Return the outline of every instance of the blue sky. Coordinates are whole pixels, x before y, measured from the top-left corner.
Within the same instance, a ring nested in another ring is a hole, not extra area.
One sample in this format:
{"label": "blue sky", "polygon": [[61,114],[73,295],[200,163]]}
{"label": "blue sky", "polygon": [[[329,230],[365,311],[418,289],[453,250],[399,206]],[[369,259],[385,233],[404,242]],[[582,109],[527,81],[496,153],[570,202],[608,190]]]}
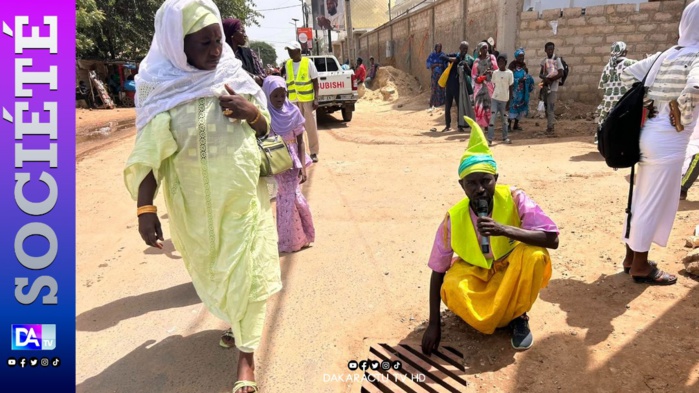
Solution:
{"label": "blue sky", "polygon": [[[256,10],[268,10],[270,11],[261,11],[264,17],[259,22],[261,26],[246,26],[246,32],[250,41],[264,41],[275,47],[278,56],[277,63],[287,59],[288,55],[284,49],[285,44],[296,39],[292,18],[299,19],[298,26],[301,27],[303,23],[302,9],[300,0],[254,0]],[[269,10],[269,9],[284,8],[279,10]]]}

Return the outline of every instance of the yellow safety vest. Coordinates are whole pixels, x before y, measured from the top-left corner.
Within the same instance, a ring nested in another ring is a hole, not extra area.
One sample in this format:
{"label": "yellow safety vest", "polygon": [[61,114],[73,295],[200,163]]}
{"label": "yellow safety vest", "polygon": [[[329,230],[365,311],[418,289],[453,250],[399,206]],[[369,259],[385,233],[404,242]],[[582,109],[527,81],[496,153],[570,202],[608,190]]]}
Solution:
{"label": "yellow safety vest", "polygon": [[309,58],[303,57],[300,63],[297,75],[294,77],[293,66],[293,60],[289,59],[286,64],[286,83],[290,101],[309,102],[314,101],[315,97],[313,85],[309,72]]}
{"label": "yellow safety vest", "polygon": [[[466,197],[450,209],[448,213],[451,221],[451,246],[455,253],[467,263],[484,268],[490,269],[494,260],[498,260],[507,255],[515,248],[518,242],[503,236],[494,236],[490,238],[490,245],[494,259],[486,259],[481,250],[477,235],[475,226],[471,219],[469,203],[470,198]],[[510,187],[505,185],[498,185],[495,190],[492,217],[495,221],[501,224],[520,228],[521,222],[517,208],[512,197]]]}

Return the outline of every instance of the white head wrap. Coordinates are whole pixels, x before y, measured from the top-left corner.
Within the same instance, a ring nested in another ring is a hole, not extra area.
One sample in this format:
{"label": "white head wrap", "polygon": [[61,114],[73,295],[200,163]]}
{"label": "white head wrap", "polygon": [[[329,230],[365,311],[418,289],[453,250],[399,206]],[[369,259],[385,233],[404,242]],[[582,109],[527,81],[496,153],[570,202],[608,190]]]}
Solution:
{"label": "white head wrap", "polygon": [[136,85],[136,125],[139,133],[155,116],[180,104],[204,97],[215,97],[227,94],[223,84],[227,84],[238,94],[253,95],[264,109],[267,105],[267,100],[262,90],[242,68],[242,64],[235,56],[231,48],[223,41],[222,54],[216,69],[208,71],[198,69],[188,64],[184,50],[183,9],[195,2],[207,8],[215,15],[221,29],[221,37],[225,37],[221,23],[220,11],[211,0],[166,0],[156,13],[155,20],[155,32],[149,52],[141,63],[135,79]]}
{"label": "white head wrap", "polygon": [[679,36],[678,45],[685,47],[690,47],[699,48],[699,1],[696,0],[686,6],[680,21],[679,28]]}
{"label": "white head wrap", "polygon": [[[651,86],[655,80],[663,62],[666,60],[671,60],[688,53],[696,53],[699,49],[699,0],[695,0],[686,6],[680,21],[679,28],[679,36],[678,45],[682,49],[668,50],[660,54],[655,63],[649,72],[646,81],[645,86]],[[643,79],[643,75],[636,69],[632,74],[639,80]],[[690,82],[695,85],[695,82],[690,75]]]}

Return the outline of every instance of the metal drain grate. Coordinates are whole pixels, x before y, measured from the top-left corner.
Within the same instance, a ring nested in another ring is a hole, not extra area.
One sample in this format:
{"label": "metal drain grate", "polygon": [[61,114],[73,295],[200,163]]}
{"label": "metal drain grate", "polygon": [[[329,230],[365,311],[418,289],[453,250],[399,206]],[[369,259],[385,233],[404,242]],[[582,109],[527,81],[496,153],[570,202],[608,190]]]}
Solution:
{"label": "metal drain grate", "polygon": [[[468,384],[465,378],[465,369],[463,365],[463,354],[449,346],[439,348],[439,352],[435,352],[429,357],[423,354],[418,346],[414,346],[403,344],[392,346],[385,344],[371,345],[368,361],[368,366],[364,373],[364,378],[361,389],[361,393],[395,393],[399,392],[420,393],[439,393],[443,392],[454,393],[464,392]],[[401,367],[396,367],[397,361]]]}

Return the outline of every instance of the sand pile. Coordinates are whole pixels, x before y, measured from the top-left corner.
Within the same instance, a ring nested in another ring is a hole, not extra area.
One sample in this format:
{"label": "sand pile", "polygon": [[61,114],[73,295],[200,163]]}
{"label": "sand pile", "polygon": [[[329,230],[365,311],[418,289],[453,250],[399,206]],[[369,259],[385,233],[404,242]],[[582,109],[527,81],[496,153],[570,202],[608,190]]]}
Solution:
{"label": "sand pile", "polygon": [[391,66],[382,66],[379,69],[370,89],[368,87],[363,93],[359,92],[361,99],[372,101],[387,101],[392,102],[397,100],[401,97],[410,97],[415,96],[421,93],[422,89],[417,79],[413,76]]}

